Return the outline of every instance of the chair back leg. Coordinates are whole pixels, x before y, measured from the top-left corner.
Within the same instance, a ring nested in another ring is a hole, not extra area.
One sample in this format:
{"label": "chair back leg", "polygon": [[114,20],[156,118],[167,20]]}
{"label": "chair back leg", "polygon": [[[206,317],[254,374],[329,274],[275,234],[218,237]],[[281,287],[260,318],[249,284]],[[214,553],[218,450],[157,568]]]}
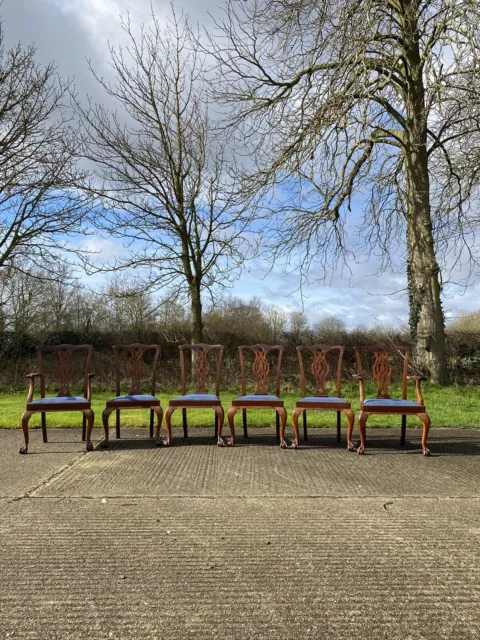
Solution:
{"label": "chair back leg", "polygon": [[276,439],[279,440],[280,440],[280,417],[278,413],[276,411]]}
{"label": "chair back leg", "polygon": [[41,416],[41,424],[43,440],[44,443],[47,443],[47,437],[46,418],[46,413],[42,411]]}
{"label": "chair back leg", "polygon": [[402,415],[401,433],[401,437],[400,442],[401,446],[405,445],[406,437],[406,431],[407,417],[406,415]]}
{"label": "chair back leg", "polygon": [[184,438],[188,438],[188,430],[187,415],[187,411],[184,407],[184,409],[182,409],[182,421],[184,434]]}
{"label": "chair back leg", "polygon": [[149,430],[149,437],[152,438],[153,438],[154,428],[154,413],[153,409],[150,409],[150,413]]}
{"label": "chair back leg", "polygon": [[306,441],[308,440],[307,427],[307,412],[306,409],[303,413],[303,425],[304,437],[304,441]]}
{"label": "chair back leg", "polygon": [[120,410],[116,410],[116,438],[119,439],[120,439]]}
{"label": "chair back leg", "polygon": [[247,438],[248,438],[247,418],[247,410],[243,408],[242,413],[243,421],[243,425],[244,437]]}
{"label": "chair back leg", "polygon": [[337,411],[337,442],[340,442],[341,440],[341,412],[339,411]]}

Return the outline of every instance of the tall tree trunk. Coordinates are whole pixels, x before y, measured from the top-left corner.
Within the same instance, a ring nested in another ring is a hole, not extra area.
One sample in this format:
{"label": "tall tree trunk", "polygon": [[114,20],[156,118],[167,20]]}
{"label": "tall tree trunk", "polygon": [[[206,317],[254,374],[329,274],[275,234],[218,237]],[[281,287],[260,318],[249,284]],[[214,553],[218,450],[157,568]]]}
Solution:
{"label": "tall tree trunk", "polygon": [[440,271],[435,253],[430,204],[430,190],[427,148],[427,122],[423,76],[418,38],[418,26],[415,3],[412,3],[406,11],[404,38],[408,46],[408,75],[406,79],[405,100],[406,111],[404,168],[406,181],[407,209],[407,238],[409,291],[410,299],[410,324],[415,358],[418,365],[428,372],[432,381],[446,385],[447,375],[444,321],[441,300]]}
{"label": "tall tree trunk", "polygon": [[199,284],[195,282],[190,287],[190,299],[192,322],[192,343],[203,343],[203,321],[202,304]]}

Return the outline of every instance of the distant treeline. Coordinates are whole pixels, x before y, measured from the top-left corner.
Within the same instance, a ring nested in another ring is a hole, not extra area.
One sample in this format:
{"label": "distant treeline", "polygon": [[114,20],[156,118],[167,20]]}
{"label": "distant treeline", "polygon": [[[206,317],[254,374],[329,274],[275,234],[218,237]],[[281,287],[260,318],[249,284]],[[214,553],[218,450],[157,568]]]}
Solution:
{"label": "distant treeline", "polygon": [[[73,283],[34,280],[18,275],[4,284],[0,318],[0,385],[4,388],[17,388],[25,385],[25,375],[36,368],[35,346],[39,344],[91,344],[95,347],[94,368],[96,373],[95,384],[102,387],[113,385],[112,345],[142,342],[162,345],[162,357],[159,372],[159,384],[174,387],[179,385],[178,344],[191,342],[191,324],[187,308],[171,296],[156,297],[151,294],[133,292],[127,279],[114,278],[104,289],[93,292],[80,288]],[[283,383],[294,388],[298,385],[298,364],[295,347],[301,344],[325,343],[345,346],[344,379],[356,370],[353,347],[362,344],[409,344],[409,330],[378,326],[371,328],[361,326],[348,330],[340,318],[328,316],[313,325],[302,311],[287,313],[278,307],[264,304],[258,297],[245,300],[230,297],[218,300],[205,315],[205,342],[225,345],[223,376],[225,387],[236,387],[239,383],[238,346],[242,344],[267,343],[285,345]],[[476,384],[480,382],[480,313],[474,313],[457,319],[448,326],[450,381],[462,384]]]}

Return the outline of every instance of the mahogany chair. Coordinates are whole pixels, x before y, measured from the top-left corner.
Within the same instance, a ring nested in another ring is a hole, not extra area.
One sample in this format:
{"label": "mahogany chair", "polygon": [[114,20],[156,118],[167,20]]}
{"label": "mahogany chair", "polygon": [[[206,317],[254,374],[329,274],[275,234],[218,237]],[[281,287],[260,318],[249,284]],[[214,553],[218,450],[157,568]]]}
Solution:
{"label": "mahogany chair", "polygon": [[[304,440],[307,440],[307,411],[313,410],[318,411],[337,411],[337,442],[341,441],[341,415],[342,411],[348,418],[347,445],[348,450],[355,452],[355,448],[351,441],[354,423],[354,415],[351,409],[351,404],[341,397],[341,387],[342,365],[345,346],[331,346],[318,344],[311,346],[296,346],[299,361],[300,375],[300,382],[302,398],[296,404],[292,417],[292,422],[297,443],[299,439],[298,419],[303,413]],[[330,366],[327,360],[327,354],[333,351],[338,351],[338,357],[336,381],[336,397],[329,397],[326,389],[326,385],[330,370]],[[306,382],[304,359],[302,352],[306,352],[312,355],[311,371],[315,385],[315,395],[307,397]]]}
{"label": "mahogany chair", "polygon": [[[181,408],[184,436],[188,438],[187,409],[192,408],[198,408],[202,409],[213,408],[215,413],[215,425],[214,438],[219,438],[218,433],[222,430],[224,419],[224,412],[220,398],[220,392],[221,370],[224,351],[224,345],[211,345],[200,343],[191,345],[187,344],[179,345],[181,374],[181,395],[170,401],[165,416],[169,438],[171,433],[171,417],[176,409]],[[192,373],[196,381],[195,393],[187,394],[187,383],[186,378],[185,355],[186,350],[192,351],[193,358],[192,365]],[[215,374],[215,394],[209,394],[206,386],[208,378],[212,368],[209,356],[217,351]]]}
{"label": "mahogany chair", "polygon": [[[85,441],[87,420],[89,431],[93,428],[94,414],[91,408],[91,379],[95,374],[90,373],[91,361],[94,347],[90,345],[69,345],[63,344],[55,346],[42,345],[36,347],[37,356],[39,365],[39,373],[28,374],[29,388],[26,409],[21,419],[25,445],[20,450],[20,454],[27,454],[29,441],[28,424],[30,417],[36,413],[41,413],[41,421],[43,442],[47,444],[46,412],[60,412],[79,411],[83,413],[82,430],[82,440]],[[79,351],[86,351],[86,361],[84,373],[84,396],[72,396],[70,389],[70,383],[73,377],[75,370],[72,354]],[[59,384],[59,389],[56,397],[45,397],[45,354],[50,352],[57,353],[56,374]],[[35,378],[40,378],[40,399],[33,400],[35,382]]]}
{"label": "mahogany chair", "polygon": [[[270,408],[276,411],[276,436],[280,443],[281,448],[288,448],[284,438],[286,422],[286,412],[283,401],[280,397],[280,382],[281,364],[284,346],[271,346],[263,344],[250,345],[252,346],[243,345],[239,347],[241,374],[242,396],[233,400],[232,405],[228,412],[228,418],[231,436],[227,444],[232,447],[235,441],[234,416],[238,410],[242,408],[244,437],[248,439],[247,420],[247,409],[261,409]],[[247,395],[246,388],[245,363],[244,354],[245,350],[252,351],[253,357],[252,372],[256,382],[255,392],[251,395]],[[270,368],[267,355],[273,351],[278,351],[276,361],[276,378],[275,395],[269,395],[266,384]],[[221,436],[221,430],[219,430],[218,445],[222,446],[224,442]],[[298,449],[298,441],[291,446]]]}
{"label": "mahogany chair", "polygon": [[[116,438],[120,439],[120,410],[125,409],[150,409],[150,438],[153,438],[154,413],[157,417],[156,438],[157,446],[170,444],[169,437],[164,441],[160,441],[160,432],[163,415],[163,411],[160,405],[160,400],[156,398],[156,378],[158,363],[160,356],[160,346],[135,343],[128,345],[117,345],[113,346],[115,361],[116,397],[108,401],[102,415],[105,437],[100,447],[105,448],[109,447],[109,417],[112,412],[116,411]],[[121,353],[127,351],[129,355],[128,370],[131,380],[128,395],[121,395]],[[147,377],[144,353],[152,349],[155,353],[151,373],[151,394],[144,394],[141,390],[141,382]],[[93,451],[93,446],[91,439],[91,428],[88,428],[86,451]]]}
{"label": "mahogany chair", "polygon": [[[421,376],[408,376],[409,347],[403,346],[396,346],[377,345],[354,347],[358,369],[358,374],[352,377],[359,382],[360,400],[359,428],[361,443],[357,450],[357,454],[364,454],[366,446],[366,422],[370,415],[402,415],[401,439],[400,444],[405,445],[406,427],[406,421],[407,415],[417,415],[423,424],[422,441],[422,452],[424,456],[431,456],[426,444],[430,426],[430,420],[425,408],[420,386],[421,380],[426,379]],[[394,352],[399,352],[403,354],[404,359],[402,381],[402,400],[396,400],[391,398],[388,391],[388,386],[392,372],[392,367],[389,361],[389,355]],[[372,399],[365,399],[364,377],[362,363],[362,354],[365,359],[367,354],[373,354],[374,360],[372,368],[372,372],[378,387],[377,396]],[[410,379],[416,382],[416,403],[407,399],[407,383]]]}

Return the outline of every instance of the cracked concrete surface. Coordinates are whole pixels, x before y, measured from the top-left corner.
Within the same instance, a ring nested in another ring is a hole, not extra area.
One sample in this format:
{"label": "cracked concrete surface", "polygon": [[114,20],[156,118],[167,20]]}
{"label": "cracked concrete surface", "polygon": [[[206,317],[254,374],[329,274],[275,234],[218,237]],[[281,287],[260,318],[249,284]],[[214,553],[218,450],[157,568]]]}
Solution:
{"label": "cracked concrete surface", "polygon": [[208,430],[195,430],[186,442],[176,430],[173,448],[157,449],[142,430],[124,430],[122,441],[113,440],[110,449],[85,454],[79,430],[50,430],[48,444],[41,443],[41,433],[33,431],[29,456],[19,457],[20,431],[0,431],[0,638],[50,639],[317,638],[382,638],[397,639],[477,638],[480,634],[480,430],[432,430],[430,442],[434,457],[424,460],[419,451],[419,430],[408,430],[406,449],[399,449],[397,430],[369,430],[369,455],[362,458],[336,445],[334,430],[311,430],[309,442],[298,451],[280,451],[271,432],[252,430],[248,444],[240,438],[236,448],[218,450]]}

